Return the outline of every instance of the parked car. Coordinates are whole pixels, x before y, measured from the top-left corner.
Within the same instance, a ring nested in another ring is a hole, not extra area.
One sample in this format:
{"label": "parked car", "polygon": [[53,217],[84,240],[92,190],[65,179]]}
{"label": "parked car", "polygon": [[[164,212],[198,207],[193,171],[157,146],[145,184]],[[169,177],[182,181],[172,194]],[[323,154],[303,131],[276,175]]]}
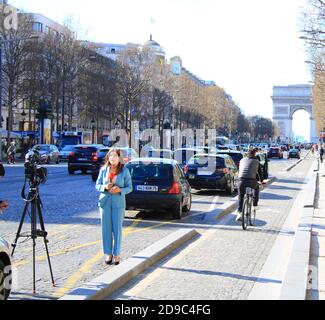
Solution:
{"label": "parked car", "polygon": [[64,146],[59,152],[59,155],[60,161],[68,161],[69,154],[70,154],[73,149],[74,149],[75,145],[68,145]]}
{"label": "parked car", "polygon": [[205,153],[205,151],[203,148],[199,148],[195,147],[196,148],[180,148],[175,150],[174,153],[174,160],[178,161],[179,164],[182,169],[183,170],[187,163],[194,155],[202,153]]}
{"label": "parked car", "polygon": [[239,168],[239,164],[240,162],[243,158],[243,154],[241,152],[232,150],[227,151],[225,150],[221,150],[216,153],[218,154],[225,154],[230,155],[237,167],[238,168]]}
{"label": "parked car", "polygon": [[[93,181],[96,182],[99,174],[100,168],[103,166],[105,162],[105,158],[107,154],[111,149],[112,148],[105,147],[101,147],[92,155],[91,176]],[[123,147],[122,148],[118,148],[121,150],[123,159],[125,164],[128,163],[131,159],[138,158],[138,156],[135,150],[131,148]]]}
{"label": "parked car", "polygon": [[49,164],[52,162],[56,162],[54,163],[59,164],[60,160],[60,154],[58,149],[55,145],[47,144],[40,144],[33,146],[32,150],[33,150],[37,149],[41,155],[42,163],[46,163]]}
{"label": "parked car", "polygon": [[69,174],[73,174],[77,171],[81,171],[84,175],[85,174],[92,169],[93,158],[102,147],[105,147],[102,145],[95,144],[93,145],[76,145],[70,153],[68,159],[68,172]]}
{"label": "parked car", "polygon": [[267,158],[276,158],[283,159],[283,152],[280,147],[272,147],[270,148],[269,148],[267,156],[269,157]]}
{"label": "parked car", "polygon": [[10,289],[11,288],[4,284],[7,284],[11,285],[11,281],[10,280],[8,284],[8,277],[12,276],[11,275],[11,258],[10,260],[11,255],[8,243],[2,238],[0,236],[0,300],[7,300],[10,294]]}
{"label": "parked car", "polygon": [[287,145],[281,145],[280,147],[282,151],[288,151]]}
{"label": "parked car", "polygon": [[190,212],[192,203],[191,188],[184,174],[177,161],[169,159],[153,158],[139,158],[130,161],[126,166],[130,171],[132,179],[133,188],[133,192],[126,196],[126,206],[127,210],[159,210],[171,212],[175,219],[181,219],[183,213]]}
{"label": "parked car", "polygon": [[301,157],[301,152],[297,149],[291,149],[288,154],[288,159],[293,158],[295,158],[300,159]]}
{"label": "parked car", "polygon": [[269,175],[269,164],[268,166],[269,160],[267,156],[268,155],[263,152],[260,152],[256,154],[257,158],[259,161],[261,166],[262,172],[262,180],[264,180],[268,179]]}
{"label": "parked car", "polygon": [[234,192],[238,177],[238,169],[236,165],[230,156],[225,154],[198,154],[192,157],[184,169],[185,174],[188,180],[191,187],[199,190],[204,189],[222,189],[226,191],[230,196]]}

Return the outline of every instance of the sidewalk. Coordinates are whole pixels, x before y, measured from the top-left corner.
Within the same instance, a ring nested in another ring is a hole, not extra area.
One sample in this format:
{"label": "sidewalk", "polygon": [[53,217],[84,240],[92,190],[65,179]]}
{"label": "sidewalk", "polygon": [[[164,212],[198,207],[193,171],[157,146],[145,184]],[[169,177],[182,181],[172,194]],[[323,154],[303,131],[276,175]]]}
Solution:
{"label": "sidewalk", "polygon": [[312,231],[311,249],[310,262],[310,276],[309,289],[307,293],[307,300],[325,300],[325,163],[320,164],[319,179],[319,186],[318,193],[316,199],[316,203],[313,220]]}

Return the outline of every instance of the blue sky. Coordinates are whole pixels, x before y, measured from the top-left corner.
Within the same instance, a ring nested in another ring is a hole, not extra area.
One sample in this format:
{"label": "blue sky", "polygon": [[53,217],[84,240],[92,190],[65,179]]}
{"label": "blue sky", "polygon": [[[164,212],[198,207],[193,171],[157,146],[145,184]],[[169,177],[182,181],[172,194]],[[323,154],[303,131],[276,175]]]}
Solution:
{"label": "blue sky", "polygon": [[[308,83],[311,79],[308,68],[304,61],[307,60],[302,40],[299,40],[299,31],[298,20],[300,7],[304,5],[306,0],[158,0],[96,0],[92,1],[68,0],[11,0],[11,4],[30,12],[41,13],[61,24],[67,16],[72,15],[75,21],[81,28],[80,36],[91,40],[118,43],[134,42],[142,43],[148,40],[151,32],[156,41],[164,47],[168,58],[177,55],[181,56],[184,66],[202,79],[213,80],[227,91],[246,114],[258,114],[272,118],[272,102],[271,98],[273,85],[284,85]],[[299,134],[305,135],[308,131],[299,122],[310,120],[305,116],[296,115],[300,125],[296,125]],[[156,22],[151,25],[151,17]]]}

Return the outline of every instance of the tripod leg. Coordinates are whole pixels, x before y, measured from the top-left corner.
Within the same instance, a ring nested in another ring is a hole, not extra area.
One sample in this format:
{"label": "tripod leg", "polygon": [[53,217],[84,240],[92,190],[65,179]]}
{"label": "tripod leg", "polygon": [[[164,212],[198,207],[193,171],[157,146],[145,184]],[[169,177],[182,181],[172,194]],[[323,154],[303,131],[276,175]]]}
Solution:
{"label": "tripod leg", "polygon": [[13,244],[12,245],[13,249],[12,250],[11,256],[13,257],[17,244],[17,242],[20,236],[21,231],[25,218],[29,204],[29,202],[26,202],[21,219],[16,236],[16,238]]}
{"label": "tripod leg", "polygon": [[35,203],[36,202],[32,201],[31,206],[31,235],[33,242],[33,293],[35,296],[36,292],[36,287],[35,283],[36,281],[35,277],[36,269],[36,261],[35,251],[36,247],[37,229],[36,212],[36,208]]}
{"label": "tripod leg", "polygon": [[45,229],[45,226],[44,221],[42,216],[41,207],[41,201],[39,197],[37,200],[37,205],[38,215],[42,232],[43,234],[44,242],[46,250],[49,267],[51,276],[52,282],[53,287],[55,287],[55,282],[52,269],[49,252],[47,243],[48,243],[47,237],[47,233]]}

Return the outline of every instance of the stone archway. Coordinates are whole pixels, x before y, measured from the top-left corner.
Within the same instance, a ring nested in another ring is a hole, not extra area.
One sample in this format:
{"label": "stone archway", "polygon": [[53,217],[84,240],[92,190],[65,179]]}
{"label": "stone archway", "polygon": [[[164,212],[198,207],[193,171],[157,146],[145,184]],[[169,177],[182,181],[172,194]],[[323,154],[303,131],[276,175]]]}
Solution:
{"label": "stone archway", "polygon": [[304,110],[308,112],[310,116],[310,142],[317,143],[318,139],[316,132],[314,117],[313,105],[312,98],[312,85],[294,85],[292,86],[275,86],[273,89],[273,94],[272,98],[273,102],[273,121],[279,126],[280,130],[280,138],[282,142],[289,142],[293,141],[293,132],[292,127],[293,115],[296,111],[300,110]]}

